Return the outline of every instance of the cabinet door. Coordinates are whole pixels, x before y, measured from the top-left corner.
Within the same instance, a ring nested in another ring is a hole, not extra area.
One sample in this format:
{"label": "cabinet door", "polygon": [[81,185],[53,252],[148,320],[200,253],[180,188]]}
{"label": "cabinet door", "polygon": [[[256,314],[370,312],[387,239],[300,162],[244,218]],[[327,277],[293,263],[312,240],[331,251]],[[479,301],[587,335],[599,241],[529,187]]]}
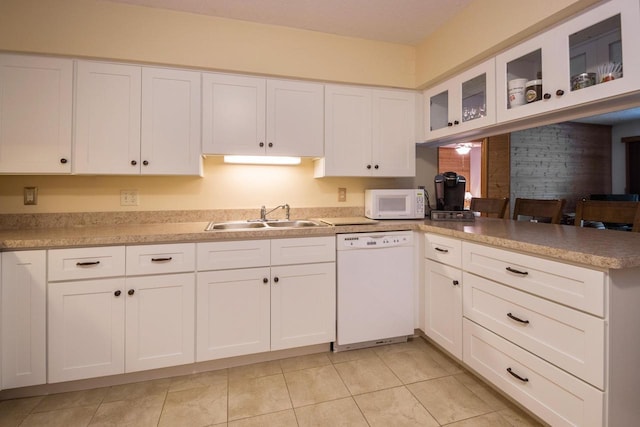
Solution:
{"label": "cabinet door", "polygon": [[159,175],[201,175],[201,76],[199,72],[156,68],[142,68],[142,111],[141,134],[141,173]]}
{"label": "cabinet door", "polygon": [[374,90],[372,99],[373,110],[372,163],[372,175],[390,177],[415,176],[415,161],[416,157],[415,134],[415,93],[402,91]]}
{"label": "cabinet door", "polygon": [[336,327],[336,282],[335,263],[320,263],[301,265],[272,267],[271,272],[272,277],[271,294],[271,350],[276,350],[335,341]]}
{"label": "cabinet door", "polygon": [[440,264],[430,260],[425,260],[425,331],[426,335],[459,359],[462,359],[462,275],[461,270]]}
{"label": "cabinet door", "polygon": [[123,277],[115,279],[98,279],[87,281],[49,283],[48,296],[48,382],[52,383],[124,373],[125,282]]}
{"label": "cabinet door", "polygon": [[20,252],[2,252],[2,281],[0,307],[1,319],[0,326],[2,349],[1,359],[2,363],[2,389],[43,384],[46,380],[46,251],[22,251]]}
{"label": "cabinet door", "polygon": [[267,155],[302,156],[311,157],[323,155],[324,148],[324,89],[321,84],[280,80],[267,80],[267,112],[266,124],[267,134]]}
{"label": "cabinet door", "polygon": [[66,59],[0,54],[0,173],[21,173],[38,174],[69,173],[71,164],[72,83],[73,75],[72,60]]}
{"label": "cabinet door", "polygon": [[195,319],[195,277],[193,273],[184,273],[128,278],[126,280],[126,329],[125,338],[126,348],[125,372],[132,372],[191,363],[194,361]]}
{"label": "cabinet door", "polygon": [[78,61],[76,71],[76,100],[74,130],[75,143],[74,162],[74,172],[81,174],[140,174],[140,122],[141,100],[141,68],[136,66],[83,61]]}
{"label": "cabinet door", "polygon": [[203,83],[203,136],[202,145],[204,154],[222,154],[259,155],[265,153],[266,79],[231,75],[204,73],[202,77]]}
{"label": "cabinet door", "polygon": [[216,271],[198,273],[197,280],[197,351],[196,362],[268,351],[270,347],[270,272],[269,267]]}
{"label": "cabinet door", "polygon": [[372,172],[371,166],[372,122],[372,97],[371,90],[357,87],[326,85],[325,90],[325,157],[316,164],[316,176],[370,176]]}

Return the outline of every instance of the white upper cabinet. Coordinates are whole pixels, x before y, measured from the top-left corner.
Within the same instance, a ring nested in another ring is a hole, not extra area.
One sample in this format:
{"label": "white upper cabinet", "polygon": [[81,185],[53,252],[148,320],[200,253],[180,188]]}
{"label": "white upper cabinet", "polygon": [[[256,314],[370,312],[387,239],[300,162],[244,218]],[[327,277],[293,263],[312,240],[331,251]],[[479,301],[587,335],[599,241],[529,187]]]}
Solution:
{"label": "white upper cabinet", "polygon": [[77,61],[76,84],[74,174],[120,174],[197,175],[201,173],[199,148],[200,140],[200,73],[187,71],[149,68],[129,65],[82,61]]}
{"label": "white upper cabinet", "polygon": [[436,139],[452,134],[495,124],[496,118],[495,91],[495,59],[493,58],[441,84],[426,91],[424,95],[425,107],[425,130],[426,140]]}
{"label": "white upper cabinet", "polygon": [[71,169],[71,157],[73,61],[69,59],[38,57],[22,55],[0,54],[0,173],[56,174],[69,173]]}
{"label": "white upper cabinet", "polygon": [[415,93],[409,91],[383,90],[334,85],[326,85],[325,90],[325,152],[323,158],[316,160],[315,169],[315,176],[375,176],[380,177],[415,176]]}
{"label": "white upper cabinet", "polygon": [[[496,60],[497,122],[504,122],[587,103],[638,90],[640,78],[640,56],[635,52],[640,35],[640,4],[636,1],[612,0],[579,15],[568,21],[497,56]],[[542,86],[538,96],[534,96],[534,92],[529,93],[537,79]]]}
{"label": "white upper cabinet", "polygon": [[252,77],[209,73],[203,75],[203,154],[265,155],[288,156],[320,156],[323,152],[323,88],[321,84],[283,80],[268,80]]}

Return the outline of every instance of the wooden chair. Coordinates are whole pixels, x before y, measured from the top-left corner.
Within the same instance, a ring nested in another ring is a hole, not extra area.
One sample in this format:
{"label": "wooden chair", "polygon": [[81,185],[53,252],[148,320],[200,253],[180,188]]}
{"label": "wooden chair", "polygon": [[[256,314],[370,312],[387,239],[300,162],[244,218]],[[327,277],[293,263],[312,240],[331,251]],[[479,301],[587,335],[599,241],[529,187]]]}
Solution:
{"label": "wooden chair", "polygon": [[475,212],[479,212],[489,217],[504,218],[506,213],[509,202],[509,198],[472,198],[470,205],[470,210]]}
{"label": "wooden chair", "polygon": [[576,209],[575,226],[581,226],[583,221],[598,221],[604,223],[627,224],[632,224],[632,232],[640,232],[640,202],[628,201],[611,201],[589,200],[582,200],[577,203]]}
{"label": "wooden chair", "polygon": [[518,220],[520,216],[531,217],[532,220],[538,220],[542,218],[549,218],[551,223],[555,224],[559,224],[562,217],[563,209],[565,203],[565,199],[532,199],[516,198],[514,209],[513,219]]}

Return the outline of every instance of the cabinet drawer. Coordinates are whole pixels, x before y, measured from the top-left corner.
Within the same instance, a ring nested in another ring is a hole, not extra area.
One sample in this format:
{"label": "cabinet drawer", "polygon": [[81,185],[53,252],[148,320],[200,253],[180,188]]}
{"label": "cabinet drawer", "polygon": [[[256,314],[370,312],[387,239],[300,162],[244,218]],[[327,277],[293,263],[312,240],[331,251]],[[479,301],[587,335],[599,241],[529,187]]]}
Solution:
{"label": "cabinet drawer", "polygon": [[330,236],[326,237],[296,238],[271,240],[271,265],[286,265],[308,263],[327,262],[331,262],[335,261],[336,255],[336,250],[335,237]]}
{"label": "cabinet drawer", "polygon": [[83,279],[94,278],[122,276],[125,274],[125,246],[117,246],[115,247],[104,247],[61,249],[48,250],[48,281],[54,281]]}
{"label": "cabinet drawer", "polygon": [[462,255],[464,270],[519,289],[604,318],[604,297],[606,276],[604,272],[589,269],[495,248],[471,243],[464,241]]}
{"label": "cabinet drawer", "polygon": [[161,274],[167,273],[192,272],[195,270],[195,244],[184,243],[184,244],[151,245],[131,246],[126,248],[126,275],[132,275]]}
{"label": "cabinet drawer", "polygon": [[202,271],[269,266],[270,262],[270,240],[249,240],[247,241],[239,241],[217,242],[199,243],[197,246],[197,270]]}
{"label": "cabinet drawer", "polygon": [[600,389],[604,389],[604,362],[605,324],[604,320],[519,291],[465,272],[463,276],[463,307],[464,316],[522,347],[557,366],[570,372]]}
{"label": "cabinet drawer", "polygon": [[557,368],[517,346],[464,318],[463,324],[464,362],[511,397],[553,426],[603,426],[604,393]]}
{"label": "cabinet drawer", "polygon": [[447,237],[431,234],[425,234],[425,257],[454,267],[461,268],[462,264],[462,242],[459,240]]}

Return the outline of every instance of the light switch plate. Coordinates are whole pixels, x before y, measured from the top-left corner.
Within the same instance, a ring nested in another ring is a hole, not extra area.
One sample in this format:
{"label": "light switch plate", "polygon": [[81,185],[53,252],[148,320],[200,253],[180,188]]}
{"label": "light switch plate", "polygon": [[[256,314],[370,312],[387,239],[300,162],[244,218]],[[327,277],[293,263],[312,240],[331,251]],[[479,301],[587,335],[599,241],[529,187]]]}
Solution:
{"label": "light switch plate", "polygon": [[37,205],[38,188],[36,187],[24,187],[24,205]]}
{"label": "light switch plate", "polygon": [[139,197],[138,190],[120,190],[120,206],[139,206]]}

